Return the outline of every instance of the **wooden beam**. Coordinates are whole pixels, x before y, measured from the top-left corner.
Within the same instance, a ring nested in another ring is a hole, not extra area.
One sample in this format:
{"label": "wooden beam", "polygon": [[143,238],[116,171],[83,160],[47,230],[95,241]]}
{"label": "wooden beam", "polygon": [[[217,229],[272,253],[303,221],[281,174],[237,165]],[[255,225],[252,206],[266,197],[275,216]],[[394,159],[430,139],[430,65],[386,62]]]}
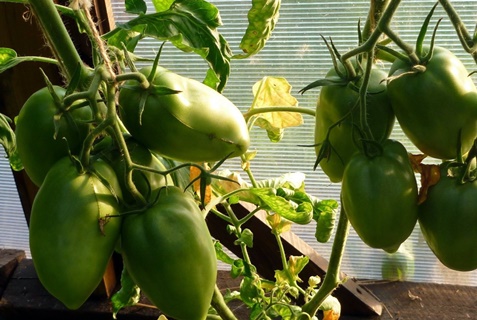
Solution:
{"label": "wooden beam", "polygon": [[[274,235],[271,233],[271,229],[265,219],[265,212],[257,213],[252,219],[250,219],[244,227],[248,228],[254,233],[254,238],[253,249],[249,250],[250,257],[259,274],[266,279],[274,280],[275,270],[282,269],[281,259]],[[349,278],[345,283],[337,288],[333,294],[340,301],[342,309],[342,314],[348,315],[365,316],[372,316],[381,315],[382,311],[382,305],[375,297],[363,287],[358,284],[353,278]],[[310,260],[308,264],[300,274],[301,279],[307,279],[311,276],[318,276],[322,278],[325,276],[328,264],[327,260],[317,252],[309,245],[292,232],[282,233],[282,239],[285,251],[287,256],[308,256]],[[227,222],[212,214],[208,215],[207,220],[210,231],[213,237],[217,239],[226,247],[237,256],[242,257],[240,247],[234,244],[236,237],[228,233],[226,228]],[[253,209],[247,204],[238,204],[233,206],[233,210],[238,217],[243,217]],[[342,273],[340,278],[345,279],[346,275]]]}

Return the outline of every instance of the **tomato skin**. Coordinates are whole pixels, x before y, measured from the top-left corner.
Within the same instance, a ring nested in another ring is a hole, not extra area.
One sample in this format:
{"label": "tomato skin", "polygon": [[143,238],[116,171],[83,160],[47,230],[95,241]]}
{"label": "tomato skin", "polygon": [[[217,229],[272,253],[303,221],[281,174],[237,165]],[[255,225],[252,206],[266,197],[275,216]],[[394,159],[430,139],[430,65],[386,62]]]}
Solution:
{"label": "tomato skin", "polygon": [[[55,162],[69,154],[68,147],[73,155],[79,154],[84,139],[89,131],[89,126],[86,122],[92,119],[91,109],[87,107],[83,107],[72,111],[64,112],[60,121],[58,134],[55,140],[54,135],[55,131],[54,116],[62,111],[56,106],[53,98],[46,87],[32,94],[23,106],[16,119],[16,128],[15,130],[18,152],[27,174],[35,185],[40,186],[49,170]],[[66,90],[60,87],[55,86],[54,90],[60,98],[64,97]]]}
{"label": "tomato skin", "polygon": [[179,320],[188,320],[205,319],[210,304],[216,281],[216,275],[217,271],[215,250],[206,224],[198,207],[192,198],[177,187],[165,187],[161,192],[157,203],[142,213],[131,215],[124,219],[121,236],[122,249],[125,265],[132,278],[150,300],[165,314]]}
{"label": "tomato skin", "polygon": [[351,224],[362,240],[370,247],[383,249],[388,252],[394,252],[399,248],[400,244],[406,240],[412,232],[417,221],[418,208],[417,204],[418,190],[413,170],[410,163],[406,149],[399,141],[387,140],[382,143],[383,153],[371,158],[361,153],[357,153],[352,157],[345,170],[342,185],[342,203]]}
{"label": "tomato skin", "polygon": [[461,150],[463,154],[467,153],[477,135],[477,92],[472,79],[463,64],[453,53],[442,47],[435,47],[432,58],[425,66],[426,70],[421,73],[402,75],[411,70],[412,66],[398,59],[393,64],[389,73],[389,77],[402,76],[390,80],[388,84],[388,91],[394,111],[401,127],[406,135],[421,152],[435,158],[444,159],[455,159],[457,155],[459,136],[461,130]]}
{"label": "tomato skin", "polygon": [[441,177],[437,184],[430,187],[428,191],[427,199],[419,206],[419,224],[427,244],[441,262],[450,269],[461,271],[469,271],[477,269],[477,181],[461,183],[459,178],[449,176],[447,172],[448,162],[441,164]]}
{"label": "tomato skin", "polygon": [[[102,278],[109,260],[119,237],[121,218],[110,218],[105,225],[101,233],[99,219],[106,216],[119,213],[119,206],[116,198],[104,184],[96,177],[89,173],[80,174],[69,158],[66,157],[58,161],[49,171],[34,200],[31,214],[30,227],[30,249],[36,271],[41,282],[48,291],[70,309],[77,309],[83,304],[99,284]],[[119,186],[113,170],[105,162],[96,162],[93,166],[109,183],[118,192]]]}
{"label": "tomato skin", "polygon": [[[315,149],[317,156],[323,142],[327,136],[329,127],[346,116],[359,100],[359,91],[360,81],[349,83],[345,86],[325,86],[321,89],[316,110],[315,135]],[[331,182],[341,182],[346,165],[355,152],[359,150],[358,146],[360,137],[356,126],[360,127],[359,112],[358,106],[353,111],[351,116],[339,125],[333,128],[329,137],[332,147],[331,153],[328,158],[322,159],[319,164],[321,168],[329,178]],[[383,141],[390,136],[395,119],[387,94],[386,85],[381,81],[387,77],[385,72],[373,66],[368,89],[367,104],[368,124],[376,141]],[[334,68],[327,73],[326,78],[339,78]]]}
{"label": "tomato skin", "polygon": [[[152,84],[180,91],[179,93],[159,96],[155,95],[148,96],[142,116],[140,116],[140,99],[145,90],[135,90],[125,87],[120,90],[119,99],[121,117],[126,127],[132,136],[152,151],[169,158],[186,162],[209,162],[221,160],[228,156],[233,157],[239,156],[248,150],[250,142],[249,134],[245,120],[236,106],[222,95],[209,87],[195,80],[183,77],[159,66]],[[148,75],[151,71],[151,67],[140,70],[143,74]],[[127,85],[135,85],[133,81]]]}

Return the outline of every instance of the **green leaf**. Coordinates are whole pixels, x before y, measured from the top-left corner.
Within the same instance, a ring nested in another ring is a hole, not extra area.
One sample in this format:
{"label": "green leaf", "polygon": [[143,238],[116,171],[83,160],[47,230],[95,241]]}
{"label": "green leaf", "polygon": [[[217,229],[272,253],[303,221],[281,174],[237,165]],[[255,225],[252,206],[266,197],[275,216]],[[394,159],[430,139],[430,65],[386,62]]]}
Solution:
{"label": "green leaf", "polygon": [[136,14],[145,14],[147,10],[147,6],[144,0],[125,0],[125,9],[127,13]]}
{"label": "green leaf", "polygon": [[281,3],[281,0],[252,0],[252,6],[247,15],[249,24],[240,44],[240,48],[243,50],[244,54],[236,55],[233,58],[239,59],[246,58],[259,52],[264,47],[266,42],[270,37],[271,33],[274,29],[279,17],[279,11]]}
{"label": "green leaf", "polygon": [[253,188],[249,190],[259,197],[268,208],[272,211],[278,214],[284,218],[296,223],[301,224],[308,224],[312,220],[313,216],[313,207],[311,203],[306,202],[298,204],[295,203],[277,195],[276,194],[274,189],[270,188]]}
{"label": "green leaf", "polygon": [[30,61],[37,61],[50,63],[55,64],[59,63],[54,59],[47,58],[34,56],[28,56],[18,57],[16,51],[10,48],[0,47],[0,74],[7,70],[23,62]]}
{"label": "green leaf", "polygon": [[22,170],[23,166],[20,158],[17,151],[16,144],[15,134],[10,125],[12,121],[6,116],[0,113],[0,144],[3,146],[9,160],[11,166],[13,170],[18,171]]}
{"label": "green leaf", "polygon": [[247,276],[242,279],[240,286],[240,297],[243,302],[249,306],[255,305],[264,294],[263,290],[261,287],[261,281],[259,277],[255,274],[254,276],[250,277]]}
{"label": "green leaf", "polygon": [[[109,44],[117,46],[121,43],[118,39],[132,39],[139,35],[142,37],[152,37],[161,40],[167,40],[174,44],[177,48],[185,52],[193,52],[198,54],[208,62],[209,66],[220,80],[216,90],[222,91],[227,81],[230,71],[230,63],[231,51],[227,42],[220,34],[216,28],[221,25],[221,20],[218,9],[213,5],[203,0],[177,0],[172,4],[170,8],[164,11],[151,14],[142,15],[124,24],[120,25],[106,36]],[[208,76],[208,83],[210,83],[210,76]]]}
{"label": "green leaf", "polygon": [[222,245],[219,241],[215,241],[214,244],[216,255],[218,259],[219,260],[227,264],[232,265],[233,265],[235,260],[226,253]]}
{"label": "green leaf", "polygon": [[130,276],[125,266],[122,271],[121,278],[121,289],[112,296],[111,300],[113,312],[113,318],[116,319],[117,314],[121,309],[125,307],[132,306],[138,303],[140,298],[140,290],[138,286],[134,282]]}
{"label": "green leaf", "polygon": [[321,243],[325,243],[329,241],[333,232],[335,224],[337,214],[338,202],[334,200],[317,200],[316,197],[313,201],[313,209],[314,207],[313,219],[317,222],[315,232],[315,237],[317,241]]}
{"label": "green leaf", "polygon": [[243,243],[248,247],[251,248],[253,247],[253,234],[251,230],[249,229],[244,229],[242,232],[241,236],[237,240],[236,239],[234,243],[238,245],[238,244]]}
{"label": "green leaf", "polygon": [[157,12],[161,12],[166,10],[170,8],[170,7],[174,1],[172,0],[152,0],[152,2],[156,11]]}

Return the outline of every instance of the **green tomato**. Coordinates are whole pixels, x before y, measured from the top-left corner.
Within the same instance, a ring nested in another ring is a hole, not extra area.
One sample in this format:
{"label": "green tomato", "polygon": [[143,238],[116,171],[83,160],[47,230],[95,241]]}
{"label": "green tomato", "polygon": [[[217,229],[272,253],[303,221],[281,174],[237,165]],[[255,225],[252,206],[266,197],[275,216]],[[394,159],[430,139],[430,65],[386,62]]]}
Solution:
{"label": "green tomato", "polygon": [[460,183],[460,177],[463,172],[459,169],[455,169],[453,176],[448,173],[449,162],[441,164],[440,173],[441,173],[439,182],[428,189],[427,199],[419,206],[419,224],[427,244],[441,262],[450,269],[461,271],[470,271],[477,268],[477,179],[472,182]]}
{"label": "green tomato", "polygon": [[418,207],[417,203],[418,191],[414,173],[406,150],[402,144],[397,141],[387,140],[382,143],[382,152],[374,157],[369,157],[362,153],[355,154],[348,163],[343,176],[342,189],[342,204],[352,226],[363,241],[372,248],[381,248],[388,252],[394,252],[399,248],[400,244],[406,240],[412,232],[417,221]]}
{"label": "green tomato", "polygon": [[158,201],[152,206],[142,213],[130,215],[124,219],[121,236],[122,250],[125,265],[131,277],[151,301],[155,305],[168,316],[181,320],[201,320],[205,319],[210,305],[216,281],[217,266],[214,246],[206,224],[201,212],[192,197],[176,187],[164,187],[161,191]]}
{"label": "green tomato", "polygon": [[94,170],[108,181],[109,186],[105,185],[94,173],[79,173],[70,159],[66,157],[58,161],[49,171],[34,200],[31,213],[30,227],[30,249],[36,271],[41,282],[48,291],[70,309],[77,309],[85,302],[101,281],[119,236],[121,222],[121,218],[107,218],[108,215],[116,215],[120,212],[117,199],[111,192],[110,186],[117,192],[121,192],[114,171],[105,162],[95,162],[93,166]]}
{"label": "green tomato", "polygon": [[[40,186],[49,170],[58,160],[66,156],[70,153],[75,155],[79,154],[84,139],[89,131],[89,125],[87,122],[93,118],[90,107],[83,107],[70,111],[63,110],[58,107],[48,89],[46,87],[36,92],[30,96],[23,106],[15,120],[16,127],[15,132],[17,144],[18,152],[27,174],[35,185]],[[60,87],[54,87],[54,91],[60,98],[64,97],[66,90]],[[55,125],[54,116],[62,116],[57,124],[58,130],[55,138]]]}
{"label": "green tomato", "polygon": [[444,159],[456,159],[460,143],[462,155],[467,153],[477,135],[477,92],[472,79],[463,64],[453,53],[442,47],[435,47],[431,58],[425,66],[425,71],[412,73],[411,69],[416,67],[408,63],[398,59],[393,63],[389,73],[391,79],[388,84],[388,91],[394,111],[400,125],[407,136],[418,149],[425,154],[435,158]]}
{"label": "green tomato", "polygon": [[[235,105],[222,95],[209,87],[195,80],[183,77],[159,66],[152,84],[159,87],[165,87],[179,92],[175,94],[160,95],[154,94],[154,87],[149,91],[139,88],[135,82],[128,82],[120,91],[119,97],[120,113],[126,127],[133,137],[151,150],[166,157],[186,162],[213,162],[229,157],[241,156],[248,149],[250,141],[249,134],[245,120],[241,113]],[[140,70],[143,74],[148,75],[151,71],[151,67]],[[141,99],[147,95],[143,109],[141,112]]]}
{"label": "green tomato", "polygon": [[[359,103],[359,89],[361,80],[350,82],[346,85],[333,85],[325,86],[321,89],[316,110],[315,135],[315,151],[318,156],[328,134],[329,128],[351,112],[350,116],[338,126],[333,127],[329,136],[330,149],[328,155],[319,162],[320,167],[332,182],[341,182],[346,165],[355,152],[359,150],[361,136],[357,128],[361,129]],[[373,66],[369,83],[366,107],[368,116],[367,121],[374,138],[378,141],[383,141],[388,138],[391,133],[395,119],[387,94],[386,86],[383,81],[387,73]],[[325,77],[329,79],[339,79],[338,75],[333,67]]]}

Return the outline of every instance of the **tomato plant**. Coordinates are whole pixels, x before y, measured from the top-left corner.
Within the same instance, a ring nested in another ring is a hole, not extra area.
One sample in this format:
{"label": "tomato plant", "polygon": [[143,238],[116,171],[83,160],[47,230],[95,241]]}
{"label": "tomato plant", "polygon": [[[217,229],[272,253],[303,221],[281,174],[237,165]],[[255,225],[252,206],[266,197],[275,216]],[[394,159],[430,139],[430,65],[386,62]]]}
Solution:
{"label": "tomato plant", "polygon": [[[137,303],[141,290],[157,308],[175,319],[206,319],[211,312],[217,318],[236,320],[227,299],[240,299],[251,311],[251,319],[316,319],[320,309],[326,317],[339,317],[340,303],[331,295],[341,282],[340,267],[350,224],[368,246],[394,253],[413,230],[418,219],[425,238],[437,257],[450,268],[461,270],[476,269],[474,242],[475,181],[471,179],[460,185],[456,177],[466,160],[467,177],[475,165],[476,111],[477,90],[459,60],[445,48],[434,46],[435,33],[428,48],[421,45],[433,11],[426,18],[415,46],[410,46],[395,33],[391,23],[401,1],[373,1],[364,30],[359,25],[359,45],[342,54],[331,44],[333,67],[318,85],[322,86],[316,110],[299,107],[285,81],[261,81],[251,89],[255,100],[245,116],[223,93],[234,59],[246,59],[260,52],[278,21],[281,0],[253,0],[248,17],[249,25],[240,46],[244,54],[234,54],[217,27],[222,23],[218,9],[206,0],[153,1],[156,12],[149,14],[143,0],[125,1],[126,12],[138,15],[105,35],[99,35],[87,1],[74,1],[71,7],[55,6],[52,0],[28,0],[29,4],[56,58],[18,57],[12,49],[0,47],[0,72],[21,62],[33,60],[57,64],[65,80],[65,88],[49,86],[32,95],[19,112],[15,137],[5,117],[0,117],[0,142],[14,155],[16,146],[27,173],[40,189],[34,200],[30,225],[31,252],[38,275],[46,289],[72,310],[80,307],[99,283],[114,247],[124,260],[121,288],[112,298],[114,316],[122,308]],[[254,150],[249,150],[253,124],[265,129],[273,142],[280,142],[284,128],[301,124],[302,117],[290,117],[290,112],[315,116],[313,139],[317,162],[332,182],[341,182],[341,203],[308,194],[303,173],[290,173],[257,181],[253,172]],[[306,224],[317,220],[315,238],[322,243],[334,239],[325,279],[309,278],[305,289],[300,283],[300,273],[309,261],[308,256],[287,256],[280,235],[291,230],[292,223]],[[137,44],[147,36],[174,44],[175,48],[200,55],[209,67],[202,82],[176,74],[160,65],[162,45],[155,60],[138,70]],[[420,205],[414,171],[402,141],[388,140],[394,124],[394,112],[405,133],[421,151],[435,158],[456,159],[450,176],[443,174],[437,184],[429,188],[426,201]],[[264,279],[251,260],[249,251],[254,249],[254,235],[246,223],[262,210],[276,242],[281,267],[274,271],[274,279]],[[224,221],[242,256],[230,258],[218,241],[213,242],[204,218],[212,213]],[[89,65],[83,62],[59,15],[64,13],[76,21],[91,43],[93,58]],[[439,0],[451,19],[464,50],[477,59],[473,38],[447,0]],[[229,265],[232,276],[241,278],[240,287],[224,297],[216,286],[217,258]],[[249,181],[220,168],[230,157],[236,157]],[[242,218],[235,213],[235,204],[247,201],[253,208]],[[394,62],[388,73],[376,67],[381,58]],[[390,43],[397,46],[403,53],[391,49]],[[335,228],[338,206],[341,211]]]}
{"label": "tomato plant", "polygon": [[[132,83],[128,84],[120,91],[119,102],[123,121],[127,128],[136,139],[152,150],[166,157],[183,161],[204,162],[218,161],[230,157],[240,156],[247,151],[249,144],[249,133],[243,116],[235,105],[218,92],[195,80],[183,77],[159,66],[153,75],[152,86],[150,91],[143,90],[138,86],[131,89]],[[177,92],[174,93],[158,94],[154,93],[155,86],[168,88]],[[154,69],[146,68],[141,70],[147,77]]]}
{"label": "tomato plant", "polygon": [[30,248],[32,257],[39,279],[47,290],[70,309],[77,309],[83,304],[100,283],[119,236],[121,223],[120,218],[109,218],[110,215],[117,215],[120,211],[118,199],[121,195],[118,181],[114,172],[106,163],[99,161],[94,163],[91,169],[85,172],[79,172],[76,166],[67,156],[56,162],[48,173],[33,203],[30,224]]}
{"label": "tomato plant", "polygon": [[121,235],[123,256],[127,268],[132,278],[144,291],[150,300],[166,314],[177,319],[204,319],[209,308],[215,286],[217,265],[214,246],[206,224],[200,210],[192,197],[176,187],[164,187],[160,192],[157,202],[153,203],[145,212],[131,215],[124,219]]}
{"label": "tomato plant", "polygon": [[25,103],[16,119],[16,130],[15,130],[18,152],[24,166],[25,170],[30,178],[37,186],[41,185],[47,173],[56,161],[70,154],[79,154],[84,140],[89,130],[89,126],[88,122],[92,119],[91,109],[87,107],[77,108],[76,109],[71,106],[61,106],[61,99],[64,97],[66,90],[60,87],[54,87],[54,92],[59,100],[55,99],[46,87],[34,93],[30,97]]}
{"label": "tomato plant", "polygon": [[342,203],[351,224],[363,241],[371,247],[384,249],[389,252],[393,252],[397,250],[402,242],[406,240],[412,232],[417,221],[417,198],[418,194],[417,185],[412,167],[406,150],[400,142],[392,140],[386,140],[375,154],[371,155],[360,153],[353,155],[344,172],[342,187]]}

